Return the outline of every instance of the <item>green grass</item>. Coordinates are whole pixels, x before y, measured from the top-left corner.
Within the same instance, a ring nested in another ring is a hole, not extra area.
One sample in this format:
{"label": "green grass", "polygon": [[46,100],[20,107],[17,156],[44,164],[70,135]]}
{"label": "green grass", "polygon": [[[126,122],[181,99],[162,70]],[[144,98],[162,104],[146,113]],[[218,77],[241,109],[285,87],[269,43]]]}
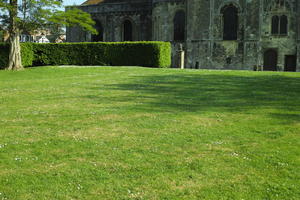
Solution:
{"label": "green grass", "polygon": [[300,73],[232,71],[211,71],[137,68],[133,67],[70,68],[44,67],[32,68],[20,72],[0,71],[0,199],[39,199],[189,199],[232,199],[283,200],[300,199]]}

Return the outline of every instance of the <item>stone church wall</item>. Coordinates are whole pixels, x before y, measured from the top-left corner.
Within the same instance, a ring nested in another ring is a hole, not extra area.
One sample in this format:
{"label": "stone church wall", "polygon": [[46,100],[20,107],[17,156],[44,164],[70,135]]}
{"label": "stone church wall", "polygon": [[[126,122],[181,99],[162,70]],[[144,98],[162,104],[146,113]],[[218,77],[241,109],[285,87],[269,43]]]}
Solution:
{"label": "stone church wall", "polygon": [[[176,66],[176,55],[179,44],[182,44],[185,50],[186,56],[185,60],[187,68],[220,69],[230,69],[245,70],[262,69],[265,62],[265,53],[269,50],[273,50],[277,52],[276,70],[284,70],[287,56],[297,56],[297,70],[300,71],[300,12],[296,9],[300,9],[300,1],[295,0],[105,0],[109,3],[101,3],[98,5],[80,6],[79,8],[91,14],[95,20],[100,20],[104,28],[103,41],[123,41],[123,24],[124,20],[130,20],[133,25],[133,40],[142,40],[171,41],[173,49],[172,53],[173,61],[173,65]],[[228,6],[232,6],[236,9],[238,22],[236,39],[230,40],[224,39],[224,12]],[[272,25],[272,17],[275,15],[286,15],[288,20],[287,29],[287,34],[281,35],[275,35],[271,33]],[[185,37],[183,41],[175,41],[174,36],[175,16],[178,11],[183,11],[185,15]],[[67,28],[67,40],[71,42],[87,41],[91,41],[91,35],[76,28]],[[283,1],[287,8],[271,8],[279,1]]]}
{"label": "stone church wall", "polygon": [[[106,3],[102,5],[96,6],[98,5],[79,6],[78,8],[86,12],[90,13],[92,17],[95,21],[97,20],[102,23],[103,29],[103,41],[109,41],[116,42],[123,41],[122,32],[122,23],[126,20],[131,21],[133,28],[133,41],[148,40],[152,40],[152,25],[151,4],[144,1],[131,4],[123,1],[113,1],[113,3]],[[91,41],[91,35],[83,31],[77,27],[72,27],[67,29],[67,41],[72,42],[76,42]]]}

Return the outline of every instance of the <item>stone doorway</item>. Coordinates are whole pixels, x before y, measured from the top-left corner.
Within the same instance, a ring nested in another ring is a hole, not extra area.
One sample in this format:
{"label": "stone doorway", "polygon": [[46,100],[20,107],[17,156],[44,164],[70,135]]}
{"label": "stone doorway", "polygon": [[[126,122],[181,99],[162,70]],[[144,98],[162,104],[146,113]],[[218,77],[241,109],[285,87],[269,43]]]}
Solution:
{"label": "stone doorway", "polygon": [[125,20],[123,24],[123,41],[133,41],[133,26],[131,21],[129,20]]}
{"label": "stone doorway", "polygon": [[286,55],[285,58],[285,66],[284,71],[289,71],[294,72],[296,71],[297,59],[296,55]]}
{"label": "stone doorway", "polygon": [[278,57],[277,51],[273,49],[268,49],[270,50],[266,50],[264,54],[264,71],[277,71],[277,67]]}

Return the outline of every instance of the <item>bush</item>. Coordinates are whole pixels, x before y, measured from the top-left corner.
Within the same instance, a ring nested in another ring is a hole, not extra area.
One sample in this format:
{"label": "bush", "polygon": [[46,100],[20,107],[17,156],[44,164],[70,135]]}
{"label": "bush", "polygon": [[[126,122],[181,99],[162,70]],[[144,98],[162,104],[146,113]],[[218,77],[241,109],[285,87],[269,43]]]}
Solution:
{"label": "bush", "polygon": [[33,49],[33,43],[21,43],[21,51],[22,63],[24,67],[28,67],[33,65],[34,54]]}
{"label": "bush", "polygon": [[171,63],[171,48],[170,43],[164,42],[117,42],[105,43],[70,43],[48,44],[33,44],[34,58],[34,65],[102,65],[125,66],[135,66],[158,67],[169,67]]}
{"label": "bush", "polygon": [[2,69],[6,67],[8,62],[9,47],[8,45],[4,43],[0,43],[0,69]]}
{"label": "bush", "polygon": [[[21,43],[21,47],[22,63],[24,67],[31,66],[54,65],[101,65],[124,66],[134,66],[157,67],[170,67],[171,63],[171,47],[170,43],[164,42],[109,42],[105,43],[101,42],[99,43],[57,43],[59,44],[52,43],[48,44],[26,43]],[[9,48],[7,44],[2,43],[0,46],[0,67],[3,68],[7,65]]]}
{"label": "bush", "polygon": [[[33,44],[31,43],[21,43],[21,51],[22,63],[24,67],[32,66],[34,57],[33,52]],[[4,69],[8,64],[9,50],[9,45],[6,43],[0,43],[0,69]]]}

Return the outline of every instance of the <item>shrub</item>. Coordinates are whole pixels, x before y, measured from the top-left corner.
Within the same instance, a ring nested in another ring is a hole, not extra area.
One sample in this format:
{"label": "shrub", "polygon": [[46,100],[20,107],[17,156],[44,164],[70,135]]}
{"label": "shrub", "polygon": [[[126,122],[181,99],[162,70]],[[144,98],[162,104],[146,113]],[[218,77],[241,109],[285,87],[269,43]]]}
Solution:
{"label": "shrub", "polygon": [[135,66],[158,67],[169,67],[171,63],[171,48],[170,43],[164,42],[117,42],[105,43],[70,43],[48,44],[33,44],[34,58],[34,65],[102,65],[125,66]]}
{"label": "shrub", "polygon": [[0,69],[2,69],[7,66],[8,61],[9,47],[8,45],[4,43],[0,43]]}
{"label": "shrub", "polygon": [[[164,42],[108,42],[102,43],[61,43],[57,44],[53,43],[48,44],[26,43],[21,43],[21,47],[22,63],[24,67],[31,66],[54,65],[102,65],[125,66],[134,66],[157,67],[170,67],[171,63],[171,47],[170,43]],[[2,43],[0,45],[0,68],[3,68],[7,65],[8,59],[9,48],[8,44]]]}
{"label": "shrub", "polygon": [[34,54],[33,49],[33,43],[21,43],[21,51],[22,63],[24,67],[28,67],[33,65]]}

